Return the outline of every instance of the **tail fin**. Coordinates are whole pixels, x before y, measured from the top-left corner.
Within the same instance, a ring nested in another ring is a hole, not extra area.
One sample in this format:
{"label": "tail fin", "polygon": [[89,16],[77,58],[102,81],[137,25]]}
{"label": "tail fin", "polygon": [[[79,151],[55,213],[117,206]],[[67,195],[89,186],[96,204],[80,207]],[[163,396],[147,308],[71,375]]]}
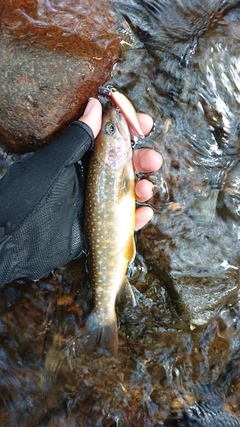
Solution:
{"label": "tail fin", "polygon": [[93,311],[88,318],[85,326],[86,330],[84,334],[84,346],[87,351],[106,350],[112,355],[116,355],[118,348],[118,339],[117,320],[116,315],[112,318],[112,322],[104,325],[102,321]]}

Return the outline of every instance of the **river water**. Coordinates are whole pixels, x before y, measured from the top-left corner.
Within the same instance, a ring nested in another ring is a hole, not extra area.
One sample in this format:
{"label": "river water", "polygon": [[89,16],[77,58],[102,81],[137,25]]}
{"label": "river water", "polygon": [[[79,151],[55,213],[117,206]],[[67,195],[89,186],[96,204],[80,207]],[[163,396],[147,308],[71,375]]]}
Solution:
{"label": "river water", "polygon": [[[239,112],[240,96],[240,4],[236,1],[155,1],[114,1],[121,37],[122,55],[112,72],[110,81],[131,99],[137,110],[151,114],[155,121],[154,129],[148,137],[136,143],[136,149],[145,146],[157,149],[163,155],[163,165],[160,171],[147,176],[155,185],[155,193],[149,203],[155,211],[153,222],[136,234],[137,252],[136,260],[129,270],[129,275],[138,304],[133,308],[127,299],[121,298],[117,302],[119,333],[119,350],[117,356],[111,357],[81,354],[78,345],[78,336],[91,305],[91,287],[85,273],[85,260],[76,261],[37,282],[19,280],[1,289],[0,308],[1,353],[0,358],[0,392],[1,396],[0,419],[3,426],[107,426],[173,427],[180,426],[210,427],[237,425],[230,413],[240,418],[240,309],[239,305],[240,229],[240,144],[239,140],[240,118]],[[202,421],[190,421],[201,411]],[[7,155],[2,153],[2,162],[5,166]]]}

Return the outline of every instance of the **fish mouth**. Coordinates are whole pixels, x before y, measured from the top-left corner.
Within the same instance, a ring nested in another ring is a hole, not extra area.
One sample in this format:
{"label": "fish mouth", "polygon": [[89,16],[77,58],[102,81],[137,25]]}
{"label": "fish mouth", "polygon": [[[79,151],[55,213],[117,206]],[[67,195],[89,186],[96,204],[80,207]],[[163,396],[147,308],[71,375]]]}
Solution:
{"label": "fish mouth", "polygon": [[101,95],[109,96],[111,91],[110,92],[110,88],[103,86],[99,86],[98,90]]}

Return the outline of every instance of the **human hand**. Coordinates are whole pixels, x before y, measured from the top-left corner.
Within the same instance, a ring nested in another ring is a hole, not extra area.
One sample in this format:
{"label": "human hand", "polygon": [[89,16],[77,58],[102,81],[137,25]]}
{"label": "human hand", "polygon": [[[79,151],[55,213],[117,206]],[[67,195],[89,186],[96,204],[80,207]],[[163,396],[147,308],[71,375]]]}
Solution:
{"label": "human hand", "polygon": [[[145,173],[157,171],[162,166],[162,158],[160,154],[154,150],[146,148],[141,148],[133,151],[133,164],[135,171]],[[83,116],[78,120],[85,122],[92,130],[95,138],[96,138],[101,129],[102,117],[102,107],[99,101],[94,98],[90,98]],[[136,200],[140,202],[144,202],[150,199],[153,193],[153,185],[148,179],[142,179],[136,183],[135,189],[136,195]],[[139,230],[150,221],[153,215],[153,211],[150,207],[142,206],[136,210],[135,230]],[[144,133],[146,135],[150,132],[153,126],[153,120],[148,114],[138,113],[139,122]],[[134,132],[132,132],[133,136]]]}
{"label": "human hand", "polygon": [[[91,99],[80,121],[85,123],[89,126],[84,126],[74,122],[69,126],[68,130],[49,145],[22,159],[13,163],[0,182],[0,205],[5,207],[0,212],[0,286],[17,278],[24,277],[35,280],[45,276],[52,270],[82,256],[86,248],[86,244],[84,236],[84,176],[78,162],[83,159],[85,153],[89,150],[101,127],[102,119],[102,108],[100,102],[96,99]],[[145,149],[140,149],[133,152],[133,164],[136,171],[143,172],[156,171],[161,165],[161,156],[153,150]],[[153,186],[148,180],[144,179],[136,183],[136,199],[142,202],[149,199],[152,194]],[[144,206],[136,210],[136,229],[143,227],[151,218],[153,213],[151,209]],[[153,122],[150,116],[143,114],[139,114],[139,118],[143,130],[146,134],[151,130]],[[21,262],[18,255],[21,254]]]}

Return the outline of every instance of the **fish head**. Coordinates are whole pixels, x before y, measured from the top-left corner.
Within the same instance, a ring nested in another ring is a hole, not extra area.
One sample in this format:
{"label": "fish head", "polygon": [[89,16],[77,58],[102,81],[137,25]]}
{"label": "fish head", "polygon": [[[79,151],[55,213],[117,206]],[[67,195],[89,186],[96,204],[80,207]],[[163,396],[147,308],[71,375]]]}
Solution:
{"label": "fish head", "polygon": [[96,154],[99,161],[104,162],[109,168],[114,169],[120,169],[126,165],[130,161],[132,157],[132,153],[131,140],[129,128],[126,120],[118,108],[112,107],[106,112],[103,118],[102,127],[100,132],[96,140],[95,145]]}

